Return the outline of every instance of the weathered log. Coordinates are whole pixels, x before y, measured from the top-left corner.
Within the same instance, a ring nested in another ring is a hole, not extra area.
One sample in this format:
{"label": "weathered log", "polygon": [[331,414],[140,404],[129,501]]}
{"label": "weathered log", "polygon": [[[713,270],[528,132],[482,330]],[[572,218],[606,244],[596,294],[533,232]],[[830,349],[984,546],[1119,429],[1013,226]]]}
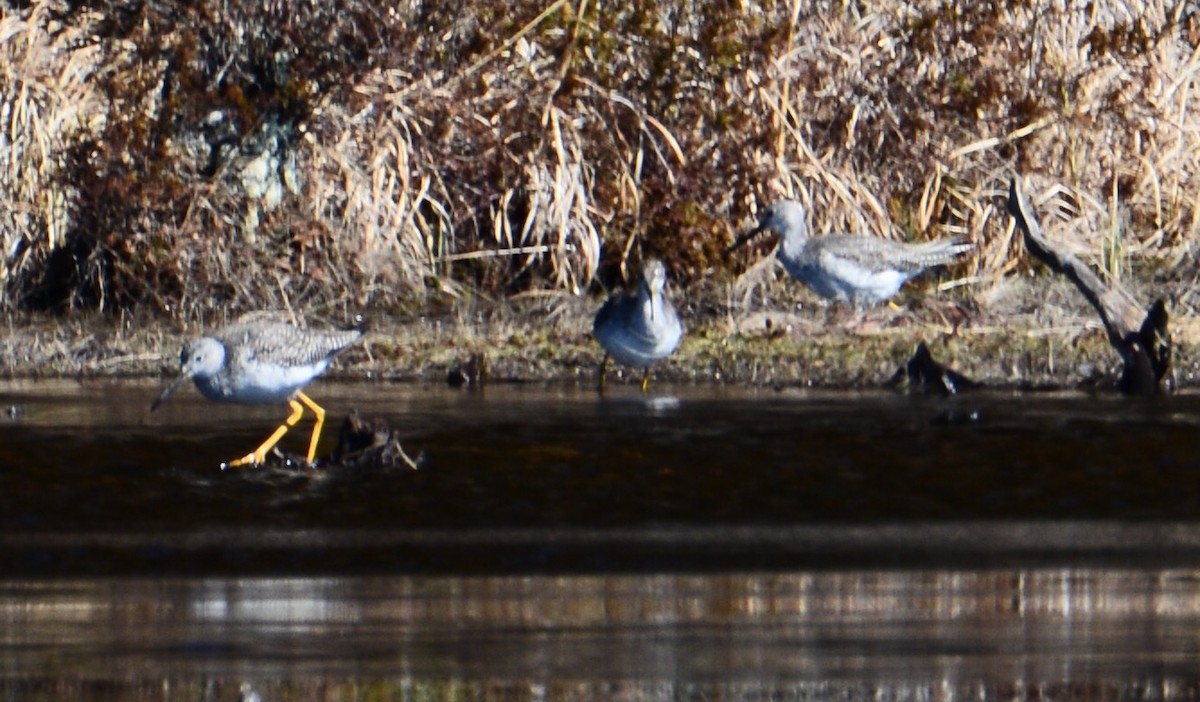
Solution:
{"label": "weathered log", "polygon": [[1110,343],[1123,359],[1123,368],[1118,387],[1124,394],[1148,394],[1173,390],[1171,375],[1171,339],[1168,327],[1169,316],[1162,299],[1155,300],[1144,313],[1133,295],[1117,282],[1106,283],[1083,262],[1070,253],[1056,248],[1044,235],[1031,206],[1014,178],[1010,183],[1008,208],[1023,235],[1027,250],[1054,271],[1067,277],[1080,291],[1100,316]]}
{"label": "weathered log", "polygon": [[910,390],[918,390],[933,394],[950,395],[966,390],[978,387],[978,383],[935,360],[925,343],[921,341],[917,345],[912,356],[908,360],[883,386],[889,388],[899,388],[903,386]]}

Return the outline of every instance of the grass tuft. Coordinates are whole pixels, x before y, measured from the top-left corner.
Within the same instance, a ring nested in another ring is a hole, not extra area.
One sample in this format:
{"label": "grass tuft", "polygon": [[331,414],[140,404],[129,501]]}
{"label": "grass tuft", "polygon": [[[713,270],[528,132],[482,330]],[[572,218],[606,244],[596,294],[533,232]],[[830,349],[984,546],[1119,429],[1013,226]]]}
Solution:
{"label": "grass tuft", "polygon": [[[1055,6],[1026,2],[696,3],[661,0],[616,8],[586,0],[396,4],[356,0],[302,6],[231,0],[219,3],[41,2],[2,5],[0,39],[0,308],[39,310],[151,310],[187,323],[256,308],[302,309],[338,317],[364,305],[401,310],[478,296],[492,300],[547,289],[577,295],[624,276],[646,255],[664,258],[679,290],[712,290],[721,273],[742,271],[747,259],[724,260],[723,247],[772,200],[785,195],[807,203],[817,233],[845,230],[909,240],[963,235],[976,243],[975,255],[953,268],[943,286],[983,303],[1008,278],[1031,271],[1002,204],[1002,188],[1014,171],[1028,173],[1037,199],[1061,203],[1047,225],[1116,279],[1144,270],[1180,283],[1177,303],[1194,309],[1189,245],[1200,233],[1200,212],[1194,192],[1200,125],[1195,99],[1200,64],[1198,19],[1186,3],[1142,2],[1136,14],[1119,4]],[[778,285],[757,275],[749,286]],[[740,299],[771,299],[767,290]]]}

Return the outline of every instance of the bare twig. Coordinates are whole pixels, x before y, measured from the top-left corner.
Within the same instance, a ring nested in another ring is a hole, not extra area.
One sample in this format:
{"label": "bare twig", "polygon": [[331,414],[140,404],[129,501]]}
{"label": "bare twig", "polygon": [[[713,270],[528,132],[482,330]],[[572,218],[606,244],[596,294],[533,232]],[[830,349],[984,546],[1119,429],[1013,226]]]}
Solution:
{"label": "bare twig", "polygon": [[1024,237],[1028,251],[1056,272],[1066,276],[1081,292],[1098,313],[1112,345],[1122,356],[1124,367],[1119,387],[1126,394],[1144,394],[1170,388],[1169,375],[1171,356],[1171,340],[1167,326],[1168,314],[1162,299],[1157,299],[1144,313],[1131,294],[1118,282],[1105,283],[1085,264],[1069,252],[1056,248],[1045,236],[1027,199],[1014,178],[1010,183],[1008,207]]}

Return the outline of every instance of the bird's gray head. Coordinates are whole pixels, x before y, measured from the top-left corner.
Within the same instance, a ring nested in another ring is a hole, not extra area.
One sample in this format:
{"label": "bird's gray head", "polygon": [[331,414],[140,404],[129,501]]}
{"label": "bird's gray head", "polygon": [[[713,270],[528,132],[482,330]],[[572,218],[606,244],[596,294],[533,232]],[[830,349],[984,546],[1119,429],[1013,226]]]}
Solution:
{"label": "bird's gray head", "polygon": [[650,294],[653,296],[661,295],[665,288],[667,277],[666,269],[663,263],[656,259],[649,259],[643,264],[642,277],[643,283],[647,288]]}
{"label": "bird's gray head", "polygon": [[184,382],[197,378],[207,378],[219,373],[225,362],[225,346],[213,337],[200,337],[187,343],[182,350],[180,356],[180,374],[162,393],[152,404],[151,411],[155,409],[171,395]]}
{"label": "bird's gray head", "polygon": [[764,212],[755,228],[737,238],[733,244],[726,251],[730,253],[763,232],[768,231],[774,231],[787,240],[805,239],[808,235],[805,209],[800,203],[792,200],[780,200],[771,204]]}
{"label": "bird's gray head", "polygon": [[786,239],[791,239],[796,237],[805,238],[808,234],[805,209],[800,203],[792,200],[780,200],[771,204],[764,213],[755,231],[760,232],[769,230],[774,231]]}

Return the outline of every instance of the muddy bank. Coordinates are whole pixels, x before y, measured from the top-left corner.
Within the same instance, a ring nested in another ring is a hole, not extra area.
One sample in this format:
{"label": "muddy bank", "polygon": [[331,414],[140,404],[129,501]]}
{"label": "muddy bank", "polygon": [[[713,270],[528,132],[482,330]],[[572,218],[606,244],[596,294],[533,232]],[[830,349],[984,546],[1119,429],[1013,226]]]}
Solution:
{"label": "muddy bank", "polygon": [[[989,386],[1023,388],[1084,386],[1108,389],[1119,373],[1120,359],[1107,342],[1102,325],[1065,283],[1051,279],[1007,282],[1005,289],[969,296],[942,293],[911,285],[900,298],[900,309],[879,308],[860,316],[845,308],[822,305],[804,291],[788,289],[761,306],[733,308],[708,296],[681,296],[687,333],[676,355],[654,369],[655,382],[671,383],[869,387],[883,384],[909,358],[918,342],[924,341],[937,361]],[[488,382],[541,382],[587,384],[595,382],[601,351],[591,335],[591,322],[600,299],[556,294],[537,300],[501,304],[466,302],[440,306],[436,314],[373,312],[367,341],[341,355],[329,374],[330,378],[447,383],[448,376],[478,373],[469,364],[483,358]],[[94,314],[59,317],[10,314],[0,322],[0,377],[157,378],[175,373],[180,343],[206,327],[199,324],[185,325],[160,317],[116,317]],[[1170,323],[1176,346],[1175,374],[1181,388],[1200,383],[1200,365],[1194,350],[1200,331],[1198,320],[1176,310]],[[345,321],[338,315],[307,314],[309,325],[339,325]],[[641,374],[614,367],[610,379],[616,383],[637,382]]]}

